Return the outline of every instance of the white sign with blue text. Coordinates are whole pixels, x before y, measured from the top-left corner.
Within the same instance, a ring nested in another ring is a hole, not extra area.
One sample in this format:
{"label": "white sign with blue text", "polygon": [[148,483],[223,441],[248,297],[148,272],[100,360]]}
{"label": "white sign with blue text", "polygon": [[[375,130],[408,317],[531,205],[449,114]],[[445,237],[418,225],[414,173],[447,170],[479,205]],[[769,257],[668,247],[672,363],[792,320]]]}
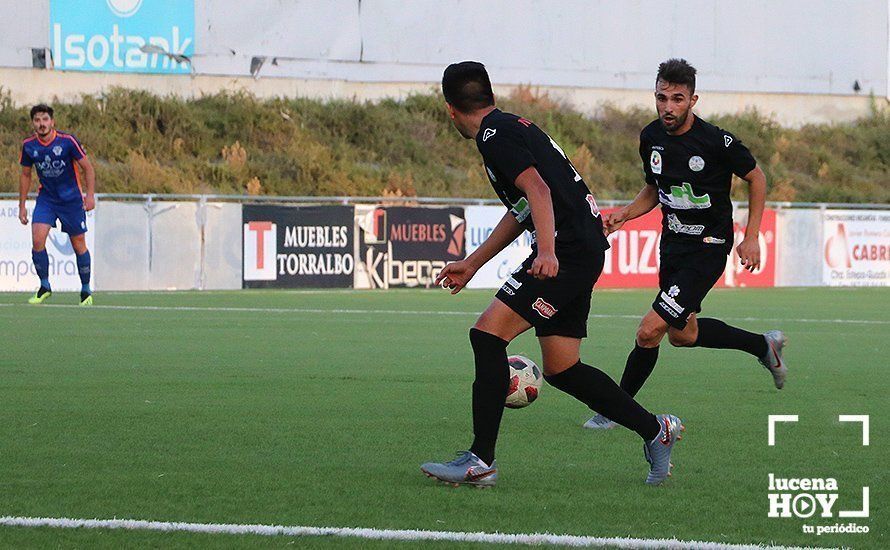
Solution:
{"label": "white sign with blue text", "polygon": [[[525,232],[515,240],[478,271],[466,287],[471,288],[499,288],[507,278],[531,253],[532,237],[530,233]],[[490,234],[507,211],[503,206],[472,206],[465,209],[467,227],[466,232],[466,252],[468,256],[478,248]]]}

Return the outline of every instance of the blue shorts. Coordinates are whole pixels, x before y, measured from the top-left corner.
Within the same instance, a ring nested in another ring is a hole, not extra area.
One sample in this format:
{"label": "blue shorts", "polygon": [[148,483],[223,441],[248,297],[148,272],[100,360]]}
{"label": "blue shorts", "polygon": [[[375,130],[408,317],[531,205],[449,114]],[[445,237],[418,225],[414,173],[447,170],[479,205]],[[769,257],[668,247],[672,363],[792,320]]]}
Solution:
{"label": "blue shorts", "polygon": [[65,205],[48,201],[42,201],[38,200],[35,206],[32,217],[32,223],[40,223],[47,224],[54,227],[58,219],[61,223],[61,230],[71,236],[81,235],[87,231],[86,220],[86,215],[82,203],[74,203],[69,205]]}

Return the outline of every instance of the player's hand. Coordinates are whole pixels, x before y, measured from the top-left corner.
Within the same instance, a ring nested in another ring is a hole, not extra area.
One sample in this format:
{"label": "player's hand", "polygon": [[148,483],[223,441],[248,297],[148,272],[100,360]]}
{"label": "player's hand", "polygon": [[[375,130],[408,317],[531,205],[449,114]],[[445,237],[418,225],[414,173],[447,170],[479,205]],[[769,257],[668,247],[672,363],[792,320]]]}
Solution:
{"label": "player's hand", "polygon": [[95,208],[95,198],[93,194],[88,194],[84,196],[83,202],[84,206],[84,210],[88,212]]}
{"label": "player's hand", "polygon": [[602,214],[602,219],[604,230],[606,236],[619,230],[627,220],[627,213],[623,208],[609,213]]}
{"label": "player's hand", "polygon": [[738,246],[736,250],[742,266],[751,273],[760,267],[760,247],[757,238],[745,238]]}
{"label": "player's hand", "polygon": [[451,290],[452,295],[456,294],[462,290],[475,274],[476,268],[472,267],[465,259],[460,261],[453,262],[445,266],[436,278],[435,284]]}
{"label": "player's hand", "polygon": [[27,225],[28,223],[28,217],[27,208],[23,205],[19,205],[19,214],[18,216],[20,221],[23,225]]}
{"label": "player's hand", "polygon": [[559,264],[556,256],[552,253],[539,253],[533,261],[531,268],[527,270],[527,273],[538,279],[554,278],[557,274],[559,269]]}

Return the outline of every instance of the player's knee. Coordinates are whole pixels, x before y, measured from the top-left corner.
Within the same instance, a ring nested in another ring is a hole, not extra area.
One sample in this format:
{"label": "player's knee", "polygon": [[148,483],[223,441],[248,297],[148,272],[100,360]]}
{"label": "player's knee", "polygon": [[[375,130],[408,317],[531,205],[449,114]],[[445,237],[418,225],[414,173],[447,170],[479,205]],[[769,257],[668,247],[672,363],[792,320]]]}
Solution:
{"label": "player's knee", "polygon": [[646,324],[641,324],[637,331],[636,338],[637,343],[644,347],[654,347],[658,345],[663,337],[664,333],[658,326],[650,326]]}
{"label": "player's knee", "polygon": [[697,339],[697,334],[686,331],[672,330],[671,329],[668,334],[668,338],[671,345],[677,347],[690,347],[694,345]]}
{"label": "player's knee", "polygon": [[71,241],[72,247],[77,255],[81,255],[87,252],[87,246],[85,240],[81,239],[77,240],[72,238]]}
{"label": "player's knee", "polygon": [[545,376],[551,376],[559,374],[572,367],[580,361],[580,357],[553,357],[543,356],[543,368]]}

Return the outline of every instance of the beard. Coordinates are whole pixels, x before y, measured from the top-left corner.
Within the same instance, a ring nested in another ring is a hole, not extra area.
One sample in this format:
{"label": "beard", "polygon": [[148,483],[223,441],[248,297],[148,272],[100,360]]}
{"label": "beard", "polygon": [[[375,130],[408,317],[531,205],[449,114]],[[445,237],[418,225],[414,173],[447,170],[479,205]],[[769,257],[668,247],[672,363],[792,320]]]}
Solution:
{"label": "beard", "polygon": [[667,131],[674,131],[683,126],[688,118],[689,112],[688,110],[680,115],[675,115],[670,121],[666,121],[663,117],[658,117],[663,127]]}

